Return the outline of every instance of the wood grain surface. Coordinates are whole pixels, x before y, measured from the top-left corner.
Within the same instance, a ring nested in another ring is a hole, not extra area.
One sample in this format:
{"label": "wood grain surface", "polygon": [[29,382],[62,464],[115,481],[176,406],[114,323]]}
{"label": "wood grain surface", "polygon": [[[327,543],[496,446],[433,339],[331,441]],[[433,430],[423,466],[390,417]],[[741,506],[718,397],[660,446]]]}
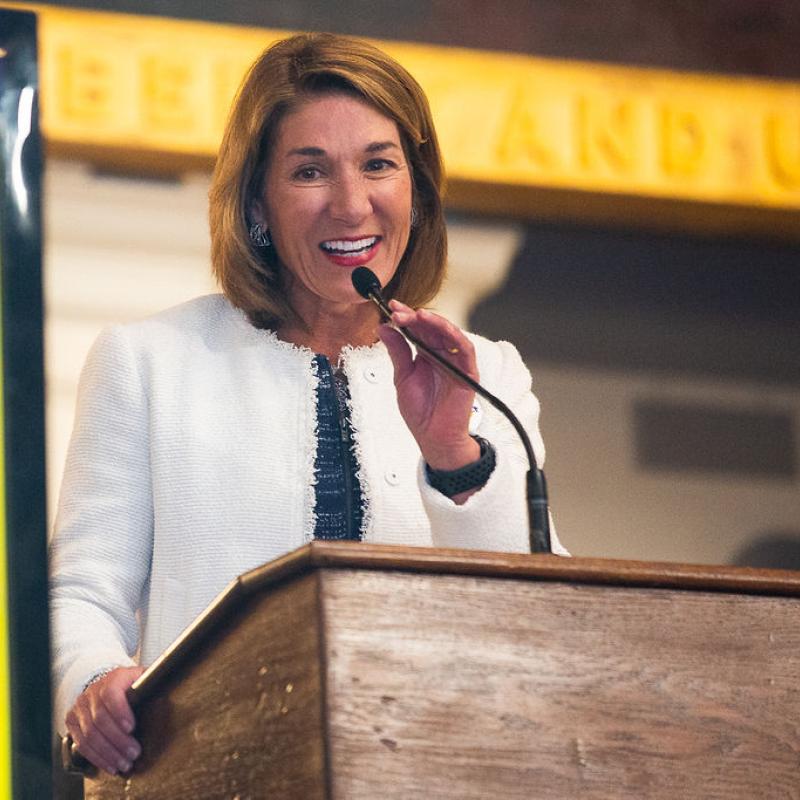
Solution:
{"label": "wood grain surface", "polygon": [[479,575],[579,582],[607,585],[649,586],[730,591],[745,593],[800,596],[800,572],[791,570],[760,569],[741,567],[554,556],[550,555],[382,545],[340,541],[314,541],[282,557],[242,575],[239,580],[246,592],[260,589],[307,570],[323,567],[399,570],[443,574]]}
{"label": "wood grain surface", "polygon": [[134,708],[151,695],[160,692],[162,685],[186,660],[191,658],[208,633],[226,624],[226,620],[235,616],[246,598],[257,593],[276,590],[281,584],[324,567],[343,569],[353,568],[455,575],[480,575],[488,577],[514,577],[540,581],[565,581],[586,584],[674,588],[800,597],[800,572],[794,571],[668,563],[559,557],[555,556],[377,545],[354,542],[314,541],[281,557],[238,576],[226,589],[147,670],[135,683],[128,694]]}
{"label": "wood grain surface", "polygon": [[325,570],[322,582],[334,799],[343,800],[410,798],[519,798],[609,800],[800,798],[800,637],[797,600],[707,592],[599,586],[474,577]]}
{"label": "wood grain surface", "polygon": [[128,778],[100,777],[87,782],[89,800],[168,800],[183,798],[337,800],[406,800],[410,798],[532,798],[568,800],[679,800],[800,799],[800,634],[795,623],[800,609],[800,577],[786,572],[357,545],[312,544],[243,576],[135,687],[144,754]]}
{"label": "wood grain surface", "polygon": [[102,776],[85,782],[89,800],[165,800],[248,800],[293,797],[315,800],[327,797],[320,694],[319,631],[317,625],[317,575],[311,573],[275,591],[254,596],[211,635],[206,638],[180,670],[172,675],[140,708],[138,729],[143,745],[143,754],[129,777]]}

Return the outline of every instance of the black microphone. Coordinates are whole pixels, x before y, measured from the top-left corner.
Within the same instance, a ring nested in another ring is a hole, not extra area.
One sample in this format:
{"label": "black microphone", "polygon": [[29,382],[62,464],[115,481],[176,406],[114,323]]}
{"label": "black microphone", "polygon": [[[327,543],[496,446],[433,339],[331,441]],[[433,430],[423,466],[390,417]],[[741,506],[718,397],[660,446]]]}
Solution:
{"label": "black microphone", "polygon": [[[527,501],[529,521],[529,536],[531,553],[551,553],[549,514],[546,483],[543,471],[538,468],[534,451],[527,433],[517,417],[504,402],[489,392],[480,384],[423,342],[405,327],[396,326],[403,336],[428,358],[484,398],[507,418],[521,439],[529,461],[530,468],[527,474]],[[380,281],[369,268],[361,266],[354,269],[351,276],[353,286],[361,296],[372,301],[387,319],[391,319],[391,310],[382,294]]]}

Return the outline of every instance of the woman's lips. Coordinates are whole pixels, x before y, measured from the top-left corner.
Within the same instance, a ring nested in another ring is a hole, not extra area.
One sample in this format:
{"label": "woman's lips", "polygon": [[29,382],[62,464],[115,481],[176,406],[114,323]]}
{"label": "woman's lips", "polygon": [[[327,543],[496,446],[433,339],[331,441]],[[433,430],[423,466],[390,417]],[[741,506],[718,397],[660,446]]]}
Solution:
{"label": "woman's lips", "polygon": [[319,247],[329,260],[338,265],[349,267],[361,266],[369,262],[375,255],[382,240],[379,236],[368,236],[356,238],[327,240],[321,243]]}

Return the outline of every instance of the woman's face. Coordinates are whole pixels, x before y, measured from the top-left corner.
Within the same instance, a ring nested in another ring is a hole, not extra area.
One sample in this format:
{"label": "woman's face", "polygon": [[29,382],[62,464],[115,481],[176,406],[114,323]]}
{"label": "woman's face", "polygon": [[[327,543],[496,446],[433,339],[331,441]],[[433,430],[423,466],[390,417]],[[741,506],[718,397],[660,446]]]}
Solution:
{"label": "woman's face", "polygon": [[267,225],[276,253],[289,274],[288,293],[294,309],[308,322],[319,312],[364,301],[353,289],[350,275],[356,266],[368,265],[384,286],[391,280],[409,241],[412,200],[412,181],[396,123],[366,103],[348,94],[332,93],[309,98],[280,121],[266,174],[264,196],[251,213]]}

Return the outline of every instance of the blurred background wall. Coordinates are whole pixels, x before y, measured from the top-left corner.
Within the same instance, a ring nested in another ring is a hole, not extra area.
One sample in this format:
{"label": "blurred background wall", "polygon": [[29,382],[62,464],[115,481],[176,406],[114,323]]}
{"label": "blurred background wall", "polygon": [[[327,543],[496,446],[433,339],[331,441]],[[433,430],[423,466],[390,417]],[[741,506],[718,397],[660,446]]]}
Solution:
{"label": "blurred background wall", "polygon": [[[800,236],[698,234],[674,225],[657,231],[637,223],[599,225],[568,218],[556,222],[450,211],[451,271],[440,309],[477,332],[515,342],[531,368],[542,407],[552,505],[561,538],[574,554],[652,560],[792,566],[792,552],[800,548],[800,493],[798,487],[800,393]],[[209,3],[104,0],[63,5],[284,29],[330,30],[380,38],[509,51],[531,55],[800,81],[800,5],[788,0],[614,0],[610,2],[539,0],[377,2],[373,0]],[[209,275],[206,201],[209,173],[201,169],[157,180],[133,168],[111,170],[64,157],[48,160],[45,189],[49,483],[53,508],[71,422],[78,371],[91,341],[103,325],[141,316],[214,288]]]}

